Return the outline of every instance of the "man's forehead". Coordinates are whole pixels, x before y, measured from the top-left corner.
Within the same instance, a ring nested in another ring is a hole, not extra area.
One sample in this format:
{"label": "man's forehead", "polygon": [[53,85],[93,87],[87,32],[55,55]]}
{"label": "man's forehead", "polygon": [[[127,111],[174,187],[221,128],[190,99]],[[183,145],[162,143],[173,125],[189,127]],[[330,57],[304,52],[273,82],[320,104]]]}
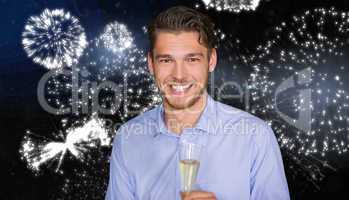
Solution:
{"label": "man's forehead", "polygon": [[182,45],[199,46],[205,48],[206,48],[203,44],[199,42],[200,34],[197,32],[192,32],[194,31],[189,32],[185,31],[179,32],[167,32],[161,31],[157,33],[157,34],[154,47],[160,47],[166,45]]}
{"label": "man's forehead", "polygon": [[162,30],[158,30],[156,34],[157,34],[157,36],[167,37],[174,36],[178,37],[181,36],[190,36],[197,37],[199,36],[199,32],[195,31],[178,31]]}
{"label": "man's forehead", "polygon": [[155,42],[154,50],[154,54],[169,54],[167,55],[176,54],[184,55],[193,54],[200,54],[204,53],[208,50],[207,49],[203,44],[199,43],[199,33],[195,32],[160,32],[157,34],[157,38]]}

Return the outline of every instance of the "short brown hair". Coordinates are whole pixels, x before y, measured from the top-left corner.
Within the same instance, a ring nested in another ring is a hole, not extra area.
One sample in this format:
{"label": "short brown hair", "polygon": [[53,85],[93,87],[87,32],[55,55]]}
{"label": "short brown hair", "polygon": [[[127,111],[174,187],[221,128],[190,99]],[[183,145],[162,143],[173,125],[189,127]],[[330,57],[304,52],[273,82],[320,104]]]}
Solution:
{"label": "short brown hair", "polygon": [[214,32],[214,24],[210,18],[206,15],[193,9],[183,6],[176,6],[168,9],[160,13],[152,22],[148,27],[148,33],[150,44],[150,51],[152,54],[156,38],[156,34],[160,31],[170,32],[191,31],[195,31],[199,33],[199,43],[203,45],[208,48],[209,52],[215,47],[216,38]]}

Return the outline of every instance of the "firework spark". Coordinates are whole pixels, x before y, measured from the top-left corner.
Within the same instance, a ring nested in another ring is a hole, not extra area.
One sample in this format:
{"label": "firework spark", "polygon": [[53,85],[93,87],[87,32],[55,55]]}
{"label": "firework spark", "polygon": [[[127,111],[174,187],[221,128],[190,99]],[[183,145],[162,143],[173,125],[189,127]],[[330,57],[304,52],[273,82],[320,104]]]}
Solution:
{"label": "firework spark", "polygon": [[145,62],[144,52],[138,49],[133,42],[134,40],[133,35],[124,24],[119,23],[118,21],[114,21],[114,22],[107,24],[99,37],[90,42],[89,51],[86,53],[84,63],[83,65],[88,66],[95,66],[90,69],[94,70],[98,77],[98,80],[104,81],[117,73],[134,70],[138,68],[142,68],[144,66],[139,64],[139,62]]}
{"label": "firework spark", "polygon": [[[151,108],[161,102],[154,80],[147,68],[145,53],[134,45],[131,32],[123,36],[117,30],[106,35],[107,25],[102,35],[88,43],[87,49],[79,60],[78,64],[71,69],[65,69],[58,72],[52,71],[43,85],[42,92],[50,107],[57,108],[55,114],[67,114],[65,110],[71,111],[75,108],[72,117],[78,117],[82,114],[90,117],[94,113],[103,114],[104,118],[109,118],[111,122],[124,122],[134,116]],[[54,199],[102,199],[107,183],[109,153],[105,152],[96,145],[109,144],[104,146],[110,147],[110,137],[101,137],[107,132],[100,129],[101,134],[93,134],[90,130],[94,130],[92,122],[84,121],[85,125],[75,126],[66,130],[67,125],[63,126],[64,131],[54,135],[55,140],[39,137],[30,131],[25,134],[20,152],[29,169],[37,173],[42,172],[43,167],[57,163],[56,171],[64,174],[64,184],[61,191],[55,195]],[[85,166],[78,169],[74,168],[67,169],[62,167],[62,162],[70,156],[81,161]],[[130,45],[122,46],[126,41],[131,41]],[[108,114],[99,112],[103,110],[109,110]],[[119,26],[119,22],[114,22],[114,27]],[[113,42],[117,46],[111,46],[107,44]],[[96,104],[98,109],[93,109]],[[122,27],[124,31],[128,27]],[[71,118],[65,121],[72,121]],[[126,40],[120,39],[126,37]]]}
{"label": "firework spark", "polygon": [[22,160],[26,161],[28,168],[32,169],[33,171],[38,172],[43,164],[47,163],[54,160],[59,162],[57,163],[56,173],[60,168],[64,158],[68,152],[76,158],[83,161],[84,152],[85,154],[89,149],[93,148],[97,148],[99,146],[110,146],[111,140],[107,130],[104,126],[104,121],[97,118],[93,118],[85,122],[85,124],[79,127],[73,127],[69,128],[65,131],[66,135],[63,141],[50,141],[46,138],[41,138],[33,133],[29,131],[27,131],[24,137],[20,151]]}
{"label": "firework spark", "polygon": [[249,11],[253,11],[258,7],[260,0],[202,0],[206,6],[207,9],[212,8],[213,8],[217,11],[226,11],[238,13],[244,10]]}
{"label": "firework spark", "polygon": [[[161,102],[161,97],[160,97],[152,75],[148,71],[144,52],[136,48],[124,54],[124,59],[118,59],[117,57],[104,54],[98,57],[98,53],[102,50],[99,48],[93,48],[92,51],[89,51],[89,55],[95,55],[93,56],[86,56],[87,60],[86,64],[81,67],[85,70],[91,71],[94,77],[92,78],[97,85],[117,85],[119,88],[117,95],[107,91],[108,88],[105,88],[103,97],[101,97],[99,101],[103,108],[109,108],[112,114],[116,116],[123,121],[127,121],[131,117],[147,110],[153,107]],[[92,89],[91,94],[95,93]]]}
{"label": "firework spark", "polygon": [[98,39],[97,42],[97,46],[102,45],[107,49],[113,52],[114,53],[120,53],[127,49],[134,47],[133,40],[134,42],[134,40],[131,33],[125,25],[115,21],[115,22],[111,23],[106,26],[104,31]]}
{"label": "firework spark", "polygon": [[[145,111],[160,103],[161,99],[159,95],[154,81],[152,75],[148,72],[145,53],[134,46],[131,48],[125,49],[121,52],[117,51],[113,52],[107,49],[100,38],[90,42],[87,50],[73,70],[63,70],[58,73],[54,71],[49,74],[47,80],[39,85],[43,85],[41,92],[44,100],[49,105],[44,107],[51,107],[55,114],[90,114],[94,112],[101,114],[113,115],[124,121],[135,115]],[[118,24],[117,21],[112,24]]]}
{"label": "firework spark", "polygon": [[[348,63],[349,45],[347,38],[349,37],[349,13],[336,11],[333,7],[332,9],[317,9],[307,11],[300,15],[295,16],[288,22],[284,22],[275,28],[272,39],[257,48],[257,52],[251,58],[254,70],[250,78],[250,87],[253,101],[252,112],[260,116],[266,117],[277,134],[281,147],[287,151],[295,162],[304,164],[309,174],[309,179],[318,188],[317,184],[324,176],[320,170],[310,170],[315,169],[331,168],[328,162],[317,162],[326,159],[326,155],[330,152],[340,155],[348,151],[349,147],[348,141],[349,95],[345,89],[349,84],[342,75],[348,73],[345,67]],[[314,166],[310,162],[302,163],[304,159],[314,161]]]}
{"label": "firework spark", "polygon": [[22,41],[23,47],[28,56],[33,59],[33,61],[49,69],[59,69],[66,66],[70,67],[78,62],[78,58],[82,55],[83,51],[87,45],[87,42],[83,27],[80,24],[78,19],[62,9],[56,9],[52,10],[46,9],[38,16],[31,16],[28,20],[24,28],[22,35]]}
{"label": "firework spark", "polygon": [[[90,78],[98,85],[104,85],[107,83],[112,83],[112,85],[118,85],[120,89],[117,96],[111,93],[104,95],[99,101],[104,107],[108,107],[113,114],[123,121],[127,121],[131,117],[149,109],[161,102],[161,98],[156,87],[155,82],[147,67],[147,61],[145,52],[137,48],[137,46],[133,44],[132,34],[125,25],[124,25],[116,21],[107,25],[100,37],[91,42],[87,52],[82,58],[82,62],[78,65],[81,69],[89,71],[94,75]],[[122,99],[122,103],[114,103],[121,99]],[[115,43],[114,46],[110,44]]]}

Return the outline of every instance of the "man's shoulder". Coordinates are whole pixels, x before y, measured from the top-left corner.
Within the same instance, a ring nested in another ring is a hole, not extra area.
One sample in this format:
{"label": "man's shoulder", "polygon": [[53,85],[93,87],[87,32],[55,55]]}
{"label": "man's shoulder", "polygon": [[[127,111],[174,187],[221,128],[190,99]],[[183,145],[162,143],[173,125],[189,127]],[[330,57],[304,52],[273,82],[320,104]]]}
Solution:
{"label": "man's shoulder", "polygon": [[[232,106],[222,103],[218,101],[215,101],[216,106],[216,116],[215,120],[216,126],[220,126],[222,131],[227,134],[233,134],[249,136],[256,139],[253,140],[264,140],[274,134],[271,128],[267,122],[256,116],[248,112]],[[260,143],[261,141],[257,142]]]}
{"label": "man's shoulder", "polygon": [[223,123],[229,123],[227,122],[234,123],[240,123],[238,122],[252,123],[264,126],[267,124],[265,121],[258,117],[248,112],[243,110],[224,103],[217,101],[215,101],[216,107],[216,115],[218,120],[222,118],[225,122]]}

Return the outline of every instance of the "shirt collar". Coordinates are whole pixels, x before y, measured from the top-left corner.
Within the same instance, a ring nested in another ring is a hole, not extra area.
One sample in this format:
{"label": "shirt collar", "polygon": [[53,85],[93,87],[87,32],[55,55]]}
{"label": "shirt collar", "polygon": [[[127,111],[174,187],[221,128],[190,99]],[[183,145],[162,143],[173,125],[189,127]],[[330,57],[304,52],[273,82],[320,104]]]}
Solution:
{"label": "shirt collar", "polygon": [[[193,128],[194,129],[200,130],[206,132],[204,133],[209,133],[213,130],[209,128],[213,126],[209,123],[214,123],[214,119],[216,118],[215,105],[215,101],[208,93],[207,95],[207,99],[205,107],[199,118],[198,122],[196,124]],[[158,108],[157,114],[157,118],[158,128],[159,126],[158,132],[155,136],[159,135],[160,134],[164,134],[172,136],[179,137],[179,136],[170,132],[167,128],[165,124],[164,115],[164,111],[163,102]]]}

